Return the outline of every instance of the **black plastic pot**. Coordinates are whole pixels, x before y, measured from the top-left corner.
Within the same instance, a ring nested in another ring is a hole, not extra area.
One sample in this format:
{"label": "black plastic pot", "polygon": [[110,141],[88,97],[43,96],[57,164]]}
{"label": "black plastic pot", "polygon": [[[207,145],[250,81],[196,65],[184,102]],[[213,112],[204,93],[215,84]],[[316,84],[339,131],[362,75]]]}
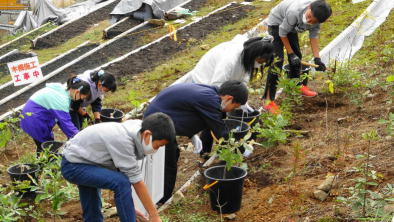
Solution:
{"label": "black plastic pot", "polygon": [[[311,68],[309,66],[301,65],[301,75],[306,74],[308,74]],[[290,72],[290,66],[291,65],[287,64],[283,66],[283,69],[288,77],[291,77]],[[305,79],[304,79],[302,83],[305,85],[307,85],[308,81],[308,78],[307,78]]]}
{"label": "black plastic pot", "polygon": [[[245,178],[247,174],[246,170],[238,167],[231,167],[230,171],[226,171],[225,166],[215,166],[211,167],[204,171],[204,175],[208,184],[212,184],[216,181],[219,181],[214,185],[209,188],[210,205],[212,209],[220,213],[225,214],[233,213],[237,211],[241,208],[243,186]],[[223,178],[225,173],[225,179]]]}
{"label": "black plastic pot", "polygon": [[225,124],[229,131],[230,130],[232,132],[235,139],[238,140],[242,139],[248,132],[250,130],[250,126],[245,122],[242,122],[238,120],[232,119],[224,119]]}
{"label": "black plastic pot", "polygon": [[100,114],[102,123],[103,122],[121,122],[124,116],[124,113],[121,111],[117,109],[105,108],[106,109],[102,109]]}
{"label": "black plastic pot", "polygon": [[45,149],[49,149],[49,153],[53,154],[57,156],[59,156],[62,154],[59,151],[59,150],[64,144],[64,142],[58,141],[47,141],[41,144],[41,148],[44,150]]}
{"label": "black plastic pot", "polygon": [[[40,168],[39,169],[39,165],[35,164],[18,164],[13,166],[12,166],[7,169],[7,173],[8,173],[11,179],[11,181],[16,182],[21,181],[19,182],[26,181],[30,181],[30,185],[33,185],[32,177],[35,180],[37,180],[38,173]],[[32,189],[26,188],[28,189],[17,190],[23,198],[34,197],[35,195],[35,191],[30,190]]]}
{"label": "black plastic pot", "polygon": [[233,119],[245,122],[252,127],[253,126],[259,121],[260,113],[258,110],[255,110],[251,112],[244,112],[244,111],[240,109],[236,109],[231,112],[229,112],[228,111],[227,116],[229,119]]}

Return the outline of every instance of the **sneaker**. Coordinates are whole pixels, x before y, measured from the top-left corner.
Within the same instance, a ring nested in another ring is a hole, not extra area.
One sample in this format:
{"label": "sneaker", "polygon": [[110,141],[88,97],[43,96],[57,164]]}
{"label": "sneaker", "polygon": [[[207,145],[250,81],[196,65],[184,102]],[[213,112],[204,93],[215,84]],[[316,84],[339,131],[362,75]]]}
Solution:
{"label": "sneaker", "polygon": [[275,115],[280,113],[280,108],[274,101],[270,101],[269,103],[263,106],[263,109],[266,111],[271,113]]}
{"label": "sneaker", "polygon": [[313,97],[317,96],[317,92],[315,92],[309,89],[307,86],[303,85],[302,85],[300,89],[303,96],[308,97]]}

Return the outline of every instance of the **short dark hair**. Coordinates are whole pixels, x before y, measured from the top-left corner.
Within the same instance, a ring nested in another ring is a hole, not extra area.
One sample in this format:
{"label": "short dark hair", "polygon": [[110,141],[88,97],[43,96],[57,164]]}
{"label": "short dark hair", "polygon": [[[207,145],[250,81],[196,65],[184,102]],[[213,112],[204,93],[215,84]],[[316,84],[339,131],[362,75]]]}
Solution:
{"label": "short dark hair", "polygon": [[142,133],[146,130],[148,130],[152,132],[152,140],[166,140],[170,142],[175,140],[176,133],[174,124],[171,118],[167,115],[161,112],[157,112],[148,116],[143,120],[140,132]]}
{"label": "short dark hair", "polygon": [[248,90],[246,84],[242,82],[234,80],[230,80],[225,82],[220,86],[219,91],[219,95],[223,96],[225,95],[229,95],[233,96],[233,103],[239,103],[242,105],[243,105],[247,102],[248,98]]}
{"label": "short dark hair", "polygon": [[329,4],[327,4],[325,0],[319,0],[312,2],[310,6],[314,17],[318,20],[319,23],[323,23],[324,22],[331,16],[332,12],[332,10]]}
{"label": "short dark hair", "polygon": [[96,83],[96,87],[99,81],[101,81],[102,86],[106,87],[108,89],[112,92],[115,92],[117,88],[116,80],[113,74],[107,71],[103,70],[99,70],[90,74],[91,80]]}
{"label": "short dark hair", "polygon": [[250,74],[250,79],[253,79],[256,72],[254,72],[255,68],[254,66],[255,64],[255,60],[258,58],[262,58],[266,60],[266,64],[271,64],[273,60],[274,47],[272,43],[271,42],[266,40],[261,37],[256,37],[248,40],[243,44],[244,48],[242,52],[242,56],[241,59],[244,70]]}

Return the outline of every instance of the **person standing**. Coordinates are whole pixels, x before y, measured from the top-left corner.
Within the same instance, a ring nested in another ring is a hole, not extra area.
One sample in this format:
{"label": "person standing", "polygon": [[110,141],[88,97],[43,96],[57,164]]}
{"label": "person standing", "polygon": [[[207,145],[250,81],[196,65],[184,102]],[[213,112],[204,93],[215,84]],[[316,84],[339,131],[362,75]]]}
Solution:
{"label": "person standing", "polygon": [[[327,66],[320,60],[319,41],[318,37],[320,30],[320,24],[324,22],[331,16],[332,12],[331,7],[323,0],[284,0],[271,10],[267,19],[268,31],[274,38],[274,53],[278,60],[269,71],[265,92],[263,98],[263,108],[272,113],[279,113],[279,107],[274,101],[277,88],[278,78],[278,70],[282,70],[284,58],[283,47],[287,52],[290,70],[289,78],[299,78],[301,71],[301,62],[302,56],[299,45],[298,32],[309,31],[310,42],[315,64],[319,66],[316,71],[325,71]],[[305,79],[301,85],[301,94],[308,97],[316,96],[318,94],[307,87],[307,82]]]}

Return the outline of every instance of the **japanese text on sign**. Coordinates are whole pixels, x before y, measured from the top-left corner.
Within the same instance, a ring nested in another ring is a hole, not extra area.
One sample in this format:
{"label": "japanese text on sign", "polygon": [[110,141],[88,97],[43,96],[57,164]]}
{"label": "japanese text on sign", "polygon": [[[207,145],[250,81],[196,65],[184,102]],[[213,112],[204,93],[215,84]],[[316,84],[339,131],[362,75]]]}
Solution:
{"label": "japanese text on sign", "polygon": [[11,62],[7,64],[14,83],[14,86],[18,86],[31,83],[43,78],[43,76],[37,57],[32,57],[24,59],[17,61]]}

